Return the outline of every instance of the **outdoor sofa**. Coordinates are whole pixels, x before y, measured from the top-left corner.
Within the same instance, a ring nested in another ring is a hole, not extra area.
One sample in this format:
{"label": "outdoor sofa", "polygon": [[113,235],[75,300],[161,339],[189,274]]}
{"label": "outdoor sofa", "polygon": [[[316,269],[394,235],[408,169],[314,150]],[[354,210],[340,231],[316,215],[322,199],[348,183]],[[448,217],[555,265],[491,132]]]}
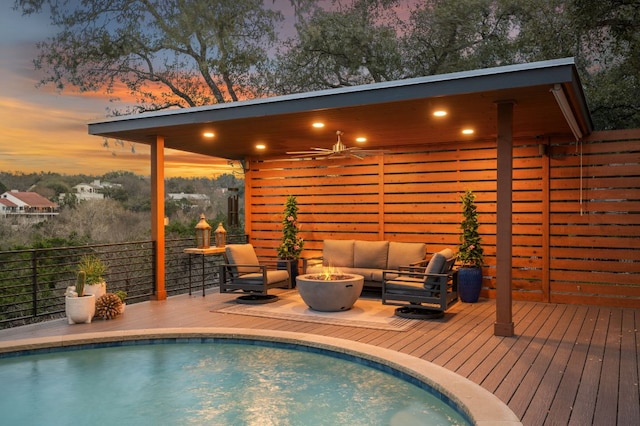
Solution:
{"label": "outdoor sofa", "polygon": [[326,268],[333,269],[345,274],[356,274],[364,276],[364,287],[382,288],[383,272],[387,270],[399,270],[401,266],[408,266],[425,260],[426,250],[426,243],[415,243],[380,241],[346,240],[336,240],[328,239],[323,241],[323,247],[322,256],[303,259],[303,272],[309,274],[315,274],[324,272]]}

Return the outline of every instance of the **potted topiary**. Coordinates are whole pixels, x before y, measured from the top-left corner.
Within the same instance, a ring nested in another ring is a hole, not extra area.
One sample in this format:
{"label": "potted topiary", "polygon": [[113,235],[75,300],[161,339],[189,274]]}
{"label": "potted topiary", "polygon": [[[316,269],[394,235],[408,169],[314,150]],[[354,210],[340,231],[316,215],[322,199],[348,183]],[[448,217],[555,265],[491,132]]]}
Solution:
{"label": "potted topiary", "polygon": [[93,294],[86,293],[86,273],[83,271],[79,271],[77,275],[76,285],[67,288],[67,292],[65,294],[65,310],[68,321],[69,324],[90,323],[95,314],[96,298]]}
{"label": "potted topiary", "polygon": [[105,264],[95,255],[85,255],[80,260],[78,267],[78,271],[84,271],[86,275],[86,287],[85,291],[89,294],[94,294],[97,299],[106,293],[106,283],[103,277],[107,269]]}
{"label": "potted topiary", "polygon": [[461,223],[461,227],[462,233],[460,237],[460,244],[458,248],[458,259],[461,264],[458,270],[458,289],[460,298],[463,302],[474,303],[478,301],[482,284],[483,249],[481,245],[481,239],[478,229],[479,226],[477,209],[475,203],[475,195],[471,190],[467,190],[461,197],[463,219]]}
{"label": "potted topiary", "polygon": [[288,196],[286,201],[282,219],[283,229],[282,241],[277,250],[279,259],[283,261],[280,266],[282,268],[286,261],[291,263],[291,268],[292,274],[291,279],[292,285],[295,285],[295,278],[298,272],[298,263],[304,244],[304,240],[298,234],[299,230],[299,226],[297,222],[297,215],[298,211],[297,200],[296,196]]}

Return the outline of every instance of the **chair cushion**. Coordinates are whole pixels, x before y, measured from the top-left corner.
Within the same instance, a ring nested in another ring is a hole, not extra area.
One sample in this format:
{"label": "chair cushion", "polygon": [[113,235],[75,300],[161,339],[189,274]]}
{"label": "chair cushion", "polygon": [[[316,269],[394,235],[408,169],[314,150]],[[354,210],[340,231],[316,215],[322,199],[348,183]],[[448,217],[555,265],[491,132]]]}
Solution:
{"label": "chair cushion", "polygon": [[412,263],[418,262],[425,259],[426,245],[423,243],[415,243],[389,242],[389,251],[386,269],[395,270],[399,269],[400,266],[406,266]]}
{"label": "chair cushion", "polygon": [[[284,270],[266,270],[267,285],[273,284],[284,281],[288,280],[289,276],[288,271]],[[238,282],[253,280],[261,282],[262,278],[262,273],[250,273],[248,274],[244,274],[239,277]]]}
{"label": "chair cushion", "polygon": [[[229,264],[245,265],[259,265],[258,259],[252,244],[231,244],[225,246],[226,257]],[[260,268],[238,267],[237,270],[238,274],[243,274],[260,272]]]}
{"label": "chair cushion", "polygon": [[354,257],[354,246],[355,240],[324,240],[323,247],[323,265],[333,267],[353,267]]}
{"label": "chair cushion", "polygon": [[354,268],[381,269],[386,269],[387,261],[389,242],[387,241],[362,241],[356,240],[354,244]]}
{"label": "chair cushion", "polygon": [[[425,270],[425,274],[444,274],[449,272],[455,260],[455,253],[451,249],[447,248],[433,254]],[[431,288],[431,285],[440,282],[442,278],[436,277],[430,277],[425,277],[424,285],[427,289]]]}
{"label": "chair cushion", "polygon": [[445,265],[447,260],[445,256],[438,252],[438,253],[433,254],[425,270],[425,273],[430,274],[441,274]]}

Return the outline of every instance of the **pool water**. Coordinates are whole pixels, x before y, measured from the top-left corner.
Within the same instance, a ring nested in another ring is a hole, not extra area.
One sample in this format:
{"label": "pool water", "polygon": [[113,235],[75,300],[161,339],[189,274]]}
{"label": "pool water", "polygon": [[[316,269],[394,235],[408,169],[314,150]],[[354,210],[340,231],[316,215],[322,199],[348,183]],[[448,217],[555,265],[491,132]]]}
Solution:
{"label": "pool water", "polygon": [[73,424],[128,425],[379,425],[448,425],[468,424],[464,417],[426,390],[393,375],[368,366],[324,354],[294,349],[236,343],[176,343],[121,346],[46,353],[0,359],[0,411],[3,425],[69,425]]}

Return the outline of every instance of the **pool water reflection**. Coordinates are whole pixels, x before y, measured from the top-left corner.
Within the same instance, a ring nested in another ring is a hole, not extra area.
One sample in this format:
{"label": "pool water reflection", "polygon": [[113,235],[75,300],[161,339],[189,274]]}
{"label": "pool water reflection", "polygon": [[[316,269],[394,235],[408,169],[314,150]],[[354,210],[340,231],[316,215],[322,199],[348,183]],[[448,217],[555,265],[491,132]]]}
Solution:
{"label": "pool water reflection", "polygon": [[138,344],[46,353],[0,359],[0,408],[5,424],[121,424],[125,425],[190,424],[303,425],[315,424],[386,425],[436,425],[469,424],[463,416],[428,391],[400,378],[369,366],[325,354],[270,345],[213,342],[209,343]]}

